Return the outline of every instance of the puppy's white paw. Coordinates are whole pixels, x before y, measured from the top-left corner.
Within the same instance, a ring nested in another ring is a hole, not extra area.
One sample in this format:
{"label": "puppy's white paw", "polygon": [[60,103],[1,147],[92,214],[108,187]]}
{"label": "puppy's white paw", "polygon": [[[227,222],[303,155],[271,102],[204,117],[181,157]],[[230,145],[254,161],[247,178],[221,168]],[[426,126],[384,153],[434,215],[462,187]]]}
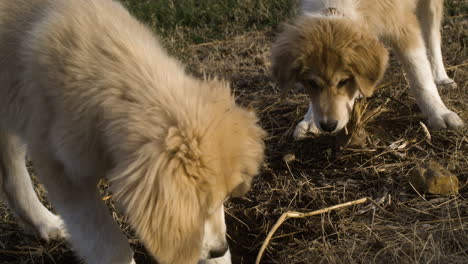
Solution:
{"label": "puppy's white paw", "polygon": [[455,129],[460,128],[464,126],[463,122],[457,114],[451,111],[449,111],[439,115],[434,115],[428,118],[428,124],[430,128],[435,129]]}
{"label": "puppy's white paw", "polygon": [[307,137],[309,133],[315,134],[319,134],[320,132],[313,121],[309,121],[303,120],[297,124],[294,132],[293,135],[294,140],[301,140]]}
{"label": "puppy's white paw", "polygon": [[205,260],[205,264],[231,264],[231,255],[229,249],[224,256],[219,258]]}
{"label": "puppy's white paw", "polygon": [[435,80],[435,84],[436,83],[438,89],[456,89],[457,87],[457,83],[453,80],[449,78],[443,78],[445,79]]}
{"label": "puppy's white paw", "polygon": [[38,224],[37,229],[37,231],[43,240],[49,241],[49,239],[60,239],[69,237],[65,229],[64,224],[62,220],[59,216],[49,213],[47,216],[42,218]]}

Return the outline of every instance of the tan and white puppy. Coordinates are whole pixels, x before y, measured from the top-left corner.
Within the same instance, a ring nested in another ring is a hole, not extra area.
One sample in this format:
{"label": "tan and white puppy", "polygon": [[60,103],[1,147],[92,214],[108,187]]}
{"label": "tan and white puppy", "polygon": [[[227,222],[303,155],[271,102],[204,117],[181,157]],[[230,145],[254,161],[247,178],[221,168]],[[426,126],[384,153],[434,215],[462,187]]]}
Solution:
{"label": "tan and white puppy", "polygon": [[307,133],[334,132],[341,130],[347,123],[356,98],[363,96],[371,96],[387,67],[388,53],[384,44],[393,48],[398,55],[408,76],[411,92],[431,128],[438,129],[462,127],[463,123],[456,113],[449,110],[441,100],[436,85],[456,85],[448,76],[444,68],[441,52],[440,27],[443,11],[443,0],[379,0],[303,0],[301,14],[292,24],[287,25],[274,44],[272,50],[273,74],[283,92],[298,84],[303,86],[309,95],[310,99],[309,109],[303,120],[296,126],[294,137],[301,140]]}
{"label": "tan and white puppy", "polygon": [[[193,264],[211,258],[225,256],[213,263],[231,263],[226,240],[223,203],[228,197],[243,195],[249,188],[253,176],[257,174],[263,159],[263,130],[258,126],[255,114],[236,105],[228,84],[217,80],[199,80],[187,74],[182,64],[168,55],[152,32],[136,20],[117,2],[110,0],[0,0],[0,193],[24,228],[38,232],[44,239],[64,237],[66,228],[73,248],[88,264],[125,264],[134,263],[132,250],[101,199],[96,186],[101,177],[107,177],[115,200],[150,253],[162,264]],[[54,215],[42,205],[34,192],[25,164],[26,151],[34,163],[36,177],[45,185],[50,200],[60,216]]]}

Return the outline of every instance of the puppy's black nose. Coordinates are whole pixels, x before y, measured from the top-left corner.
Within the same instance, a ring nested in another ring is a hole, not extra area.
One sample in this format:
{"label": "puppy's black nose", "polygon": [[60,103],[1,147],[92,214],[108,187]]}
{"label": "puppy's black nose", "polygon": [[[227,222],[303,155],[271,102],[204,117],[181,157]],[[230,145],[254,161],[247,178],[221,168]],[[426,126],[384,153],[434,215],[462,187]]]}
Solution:
{"label": "puppy's black nose", "polygon": [[328,120],[330,121],[322,122],[324,121],[319,122],[319,124],[324,131],[328,132],[332,132],[336,129],[338,122],[337,120]]}
{"label": "puppy's black nose", "polygon": [[223,247],[218,249],[210,250],[209,255],[210,260],[212,258],[218,258],[224,256],[228,250],[229,247],[227,246]]}

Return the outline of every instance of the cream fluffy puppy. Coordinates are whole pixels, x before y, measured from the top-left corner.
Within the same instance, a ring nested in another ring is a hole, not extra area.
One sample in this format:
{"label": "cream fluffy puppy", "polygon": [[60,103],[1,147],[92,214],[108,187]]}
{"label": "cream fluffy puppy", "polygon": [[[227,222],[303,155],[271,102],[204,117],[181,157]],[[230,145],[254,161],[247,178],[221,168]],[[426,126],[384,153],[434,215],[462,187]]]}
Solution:
{"label": "cream fluffy puppy", "polygon": [[[186,264],[224,255],[228,249],[225,234],[223,203],[228,197],[243,195],[249,188],[253,176],[257,174],[263,159],[263,130],[258,126],[255,114],[236,105],[228,84],[217,80],[199,80],[187,74],[182,64],[168,55],[152,32],[136,20],[118,2],[106,0],[0,0],[0,192],[20,223],[28,229],[35,230],[45,239],[65,236],[64,225],[73,248],[86,263],[101,264],[134,264],[132,249],[100,198],[96,185],[101,177],[107,177],[115,200],[150,253],[162,264]],[[50,201],[60,216],[54,215],[41,204],[33,190],[25,164],[26,151],[34,163],[36,176],[46,187]],[[230,263],[229,252],[217,262]]]}
{"label": "cream fluffy puppy", "polygon": [[443,1],[439,0],[333,0],[303,0],[301,13],[294,23],[286,26],[273,45],[272,57],[273,63],[273,74],[282,90],[286,91],[296,84],[302,85],[310,96],[309,109],[303,120],[297,125],[294,134],[295,139],[301,139],[309,132],[335,132],[341,130],[347,123],[356,98],[363,96],[371,96],[387,67],[388,53],[383,44],[387,44],[394,49],[401,61],[410,83],[410,90],[430,127],[435,129],[456,128],[462,127],[463,123],[457,114],[447,108],[440,97],[436,85],[456,85],[447,75],[442,60],[440,41],[440,25],[442,17]]}

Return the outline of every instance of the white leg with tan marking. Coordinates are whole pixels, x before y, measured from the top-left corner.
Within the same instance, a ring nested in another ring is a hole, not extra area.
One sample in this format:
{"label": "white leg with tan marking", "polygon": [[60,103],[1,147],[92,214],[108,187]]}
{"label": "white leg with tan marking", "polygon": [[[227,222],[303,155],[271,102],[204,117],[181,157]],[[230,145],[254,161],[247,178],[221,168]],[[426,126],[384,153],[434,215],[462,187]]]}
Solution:
{"label": "white leg with tan marking", "polygon": [[432,73],[435,83],[439,85],[449,86],[455,89],[456,84],[447,74],[444,66],[441,49],[441,36],[440,32],[441,22],[443,15],[443,0],[424,0],[419,2],[417,13],[418,18],[420,23],[429,61],[431,66]]}
{"label": "white leg with tan marking", "polygon": [[444,129],[448,128],[453,129],[458,128],[463,126],[463,123],[456,113],[449,110],[442,101],[432,77],[432,74],[430,65],[426,55],[426,51],[423,45],[418,46],[420,47],[404,51],[400,51],[400,57],[404,68],[408,76],[410,87],[410,91],[415,98],[418,105],[427,120],[429,127],[436,129]]}
{"label": "white leg with tan marking", "polygon": [[[70,164],[59,161],[51,155],[52,151],[40,151],[47,149],[47,146],[34,147],[31,153],[39,179],[47,188],[50,200],[62,217],[70,235],[69,240],[72,246],[85,261],[85,263],[94,264],[124,264],[133,263],[133,252],[130,247],[127,239],[122,233],[119,227],[115,222],[109,213],[107,208],[99,196],[96,183],[91,175],[85,175],[84,172],[89,170],[85,166],[81,169],[71,169]],[[72,179],[80,179],[79,182]],[[72,164],[77,161],[73,160]],[[76,162],[80,164],[85,163]]]}
{"label": "white leg with tan marking", "polygon": [[66,237],[66,233],[64,229],[63,223],[60,217],[50,212],[39,200],[33,188],[29,174],[26,167],[25,154],[25,146],[19,138],[0,128],[0,194],[4,199],[15,216],[19,224],[28,232],[34,233],[36,232],[45,240],[62,238]]}

